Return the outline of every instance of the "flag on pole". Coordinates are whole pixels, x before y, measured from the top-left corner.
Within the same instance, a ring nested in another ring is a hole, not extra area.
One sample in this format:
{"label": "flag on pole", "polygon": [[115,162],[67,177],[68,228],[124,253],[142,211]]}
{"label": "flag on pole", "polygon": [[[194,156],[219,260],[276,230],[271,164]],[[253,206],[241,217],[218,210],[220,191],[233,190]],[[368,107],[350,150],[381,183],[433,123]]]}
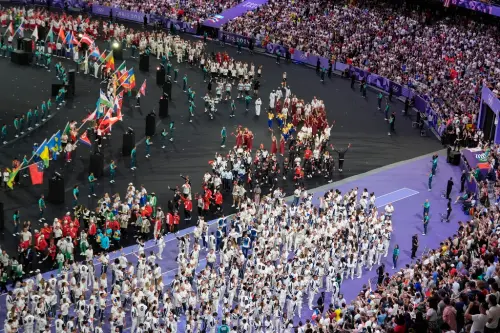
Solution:
{"label": "flag on pole", "polygon": [[38,26],[36,26],[32,34],[31,38],[33,38],[36,40],[34,41],[38,41],[39,37],[38,30]]}
{"label": "flag on pole", "polygon": [[61,39],[63,43],[64,43],[66,36],[65,36],[63,28],[61,27],[58,33],[58,39]]}
{"label": "flag on pole", "polygon": [[49,149],[47,143],[44,142],[44,144],[42,144],[36,154],[41,158],[45,166],[45,167],[49,167],[50,162],[50,158]]}
{"label": "flag on pole", "polygon": [[21,22],[21,23],[14,34],[15,36],[18,32],[20,36],[23,37],[24,37],[24,22]]}
{"label": "flag on pole", "polygon": [[139,90],[140,94],[141,93],[144,97],[146,93],[146,79],[145,79]]}
{"label": "flag on pole", "polygon": [[115,72],[116,73],[121,73],[126,67],[126,63],[124,60],[118,67]]}
{"label": "flag on pole", "polygon": [[43,184],[44,168],[44,164],[40,161],[38,162],[33,164],[29,166],[30,177],[33,185]]}
{"label": "flag on pole", "polygon": [[80,142],[89,147],[93,146],[92,145],[87,135],[87,131],[85,131],[84,131],[81,136],[80,134],[79,141]]}
{"label": "flag on pole", "polygon": [[46,43],[49,38],[51,43],[53,42],[53,32],[51,27],[49,31],[47,34],[46,39],[45,37],[45,41]]}
{"label": "flag on pole", "polygon": [[57,132],[57,133],[54,134],[47,143],[47,145],[50,151],[51,151],[54,153],[58,153],[61,149],[61,133],[59,129]]}
{"label": "flag on pole", "polygon": [[69,136],[70,134],[71,129],[70,124],[68,121],[62,133],[63,134],[65,134]]}
{"label": "flag on pole", "polygon": [[113,51],[110,51],[106,58],[105,57],[106,66],[112,70],[116,69],[115,68],[114,58],[113,55]]}
{"label": "flag on pole", "polygon": [[104,50],[102,54],[98,57],[99,62],[103,63],[105,61],[106,57],[106,50]]}
{"label": "flag on pole", "polygon": [[7,183],[7,186],[11,189],[13,189],[13,185],[16,177],[18,173],[22,166],[23,166],[24,162],[23,162],[9,174],[9,179]]}
{"label": "flag on pole", "polygon": [[87,116],[83,121],[83,123],[94,120],[96,119],[97,111],[97,109],[95,109],[92,113]]}
{"label": "flag on pole", "polygon": [[100,54],[99,48],[96,45],[96,47],[92,49],[92,51],[90,55],[91,56],[98,58],[99,58]]}
{"label": "flag on pole", "polygon": [[99,103],[106,106],[107,107],[111,108],[113,107],[113,103],[111,103],[102,90],[101,88],[100,93]]}
{"label": "flag on pole", "polygon": [[12,36],[14,35],[14,31],[13,24],[11,21],[4,34],[4,35],[8,32],[10,32],[11,37]]}
{"label": "flag on pole", "polygon": [[84,34],[82,38],[81,37],[80,42],[85,44],[89,45],[89,46],[94,44],[94,40],[86,34]]}

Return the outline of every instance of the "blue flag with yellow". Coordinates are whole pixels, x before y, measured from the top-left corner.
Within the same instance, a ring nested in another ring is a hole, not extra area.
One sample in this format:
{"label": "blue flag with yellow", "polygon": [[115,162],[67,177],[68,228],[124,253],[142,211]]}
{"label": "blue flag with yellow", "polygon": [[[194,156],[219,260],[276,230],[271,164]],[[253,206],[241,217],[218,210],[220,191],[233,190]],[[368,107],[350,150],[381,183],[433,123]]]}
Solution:
{"label": "blue flag with yellow", "polygon": [[50,158],[49,149],[47,144],[47,140],[45,140],[39,147],[35,154],[40,157],[40,158],[44,163],[45,167],[48,167],[50,162]]}

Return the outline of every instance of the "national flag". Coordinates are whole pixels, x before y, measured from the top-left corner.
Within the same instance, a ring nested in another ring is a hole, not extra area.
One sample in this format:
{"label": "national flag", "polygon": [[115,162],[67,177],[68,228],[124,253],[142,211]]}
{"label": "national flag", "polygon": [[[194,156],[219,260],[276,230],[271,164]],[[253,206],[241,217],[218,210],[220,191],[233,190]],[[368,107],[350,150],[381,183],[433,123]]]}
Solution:
{"label": "national flag", "polygon": [[448,8],[450,6],[451,2],[451,0],[444,0],[444,4],[443,2],[444,7]]}
{"label": "national flag", "polygon": [[40,145],[40,146],[36,152],[35,154],[41,158],[44,163],[45,167],[48,167],[50,162],[50,158],[49,149],[46,140]]}
{"label": "national flag", "polygon": [[31,38],[33,38],[36,40],[34,41],[38,41],[39,37],[38,30],[38,26],[36,26],[32,34]]}
{"label": "national flag", "polygon": [[98,127],[102,129],[101,130],[105,131],[107,130],[113,125],[117,122],[119,121],[118,117],[110,117],[112,118],[103,119]]}
{"label": "national flag", "polygon": [[94,40],[86,34],[84,34],[80,40],[80,42],[85,44],[89,45],[89,46],[94,44]]}
{"label": "national flag", "polygon": [[92,50],[92,51],[90,55],[91,56],[98,58],[99,58],[100,54],[99,48],[97,46],[93,49]]}
{"label": "national flag", "polygon": [[14,35],[14,31],[13,24],[14,23],[10,22],[9,26],[8,26],[4,35],[8,32],[10,32],[11,37],[12,36]]}
{"label": "national flag", "polygon": [[122,108],[123,100],[123,91],[121,91],[116,97],[115,95],[114,104],[118,109],[120,109]]}
{"label": "national flag", "polygon": [[39,162],[33,164],[29,166],[30,177],[33,185],[43,184],[44,168],[43,162],[39,161]]}
{"label": "national flag", "polygon": [[98,57],[99,62],[103,63],[105,61],[106,57],[106,50],[104,50],[102,54]]}
{"label": "national flag", "polygon": [[115,72],[121,73],[124,69],[126,72],[126,63],[124,60],[118,67]]}
{"label": "national flag", "polygon": [[139,90],[140,94],[141,93],[144,97],[146,93],[146,79],[145,79]]}
{"label": "national flag", "polygon": [[7,182],[7,186],[11,189],[13,189],[13,185],[16,177],[18,173],[22,166],[23,166],[24,162],[22,162],[19,166],[12,171],[11,171],[9,175],[9,179]]}
{"label": "national flag", "polygon": [[99,104],[104,105],[110,108],[114,107],[113,106],[113,103],[111,103],[102,90],[101,88],[100,93]]}
{"label": "national flag", "polygon": [[91,121],[96,119],[97,111],[97,109],[96,109],[84,119],[83,122],[84,123],[88,121]]}
{"label": "national flag", "polygon": [[132,89],[136,86],[135,81],[135,75],[133,74],[129,76],[130,88],[131,89]]}
{"label": "national flag", "polygon": [[62,133],[63,134],[65,134],[69,136],[70,134],[71,129],[70,124],[68,121]]}
{"label": "national flag", "polygon": [[80,142],[89,147],[93,146],[92,145],[87,135],[87,131],[85,131],[84,131],[81,136],[80,134],[79,141]]}
{"label": "national flag", "polygon": [[49,150],[55,153],[59,152],[61,149],[61,132],[59,131],[57,131],[57,133],[53,135],[49,141],[47,143]]}
{"label": "national flag", "polygon": [[124,70],[120,71],[120,75],[121,74],[118,79],[118,81],[120,84],[121,85],[127,80],[129,76],[129,72],[127,71],[123,72],[123,71]]}
{"label": "national flag", "polygon": [[53,32],[51,27],[49,31],[50,32],[48,32],[46,37],[45,42],[50,39],[51,44],[53,41]]}
{"label": "national flag", "polygon": [[105,60],[106,64],[106,68],[107,67],[113,70],[115,69],[115,65],[114,60],[113,53],[114,52],[110,51]]}
{"label": "national flag", "polygon": [[76,41],[76,44],[78,44],[78,41],[75,40],[73,35],[72,31],[69,31],[66,35],[64,42],[66,44],[70,46],[70,48],[72,48],[75,41]]}
{"label": "national flag", "polygon": [[121,84],[124,88],[129,89],[133,89],[135,86],[135,76],[133,68],[132,68],[127,72],[127,76],[128,76],[122,84]]}
{"label": "national flag", "polygon": [[24,37],[24,22],[21,22],[21,23],[17,29],[14,35],[17,35],[15,34],[19,33],[21,37]]}
{"label": "national flag", "polygon": [[58,39],[61,39],[63,43],[64,43],[66,36],[65,36],[63,28],[61,27],[58,33]]}

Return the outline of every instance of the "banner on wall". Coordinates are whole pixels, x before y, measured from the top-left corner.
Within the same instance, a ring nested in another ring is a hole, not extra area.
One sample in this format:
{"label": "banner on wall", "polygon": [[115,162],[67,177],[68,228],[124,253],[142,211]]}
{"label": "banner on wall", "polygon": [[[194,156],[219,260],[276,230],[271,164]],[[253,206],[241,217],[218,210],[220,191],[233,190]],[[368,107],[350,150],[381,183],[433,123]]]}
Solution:
{"label": "banner on wall", "polygon": [[96,15],[105,16],[109,16],[111,11],[111,7],[97,5],[93,4],[92,7],[92,13]]}
{"label": "banner on wall", "polygon": [[[484,2],[479,1],[467,0],[451,0],[451,4],[456,6],[461,7],[495,16],[500,16],[500,8],[499,6],[495,6]],[[442,0],[445,1],[447,0]]]}
{"label": "banner on wall", "polygon": [[204,26],[215,28],[219,28],[231,20],[237,17],[242,16],[248,12],[248,11],[252,11],[267,3],[269,0],[248,0],[241,3],[234,7],[228,9],[217,15],[210,17],[203,22]]}
{"label": "banner on wall", "polygon": [[[147,16],[149,15],[140,12],[136,12],[115,8],[112,9],[113,13],[113,16],[118,19],[135,22],[142,23],[144,22],[144,16],[149,17]],[[149,22],[149,18],[148,17],[148,22]]]}

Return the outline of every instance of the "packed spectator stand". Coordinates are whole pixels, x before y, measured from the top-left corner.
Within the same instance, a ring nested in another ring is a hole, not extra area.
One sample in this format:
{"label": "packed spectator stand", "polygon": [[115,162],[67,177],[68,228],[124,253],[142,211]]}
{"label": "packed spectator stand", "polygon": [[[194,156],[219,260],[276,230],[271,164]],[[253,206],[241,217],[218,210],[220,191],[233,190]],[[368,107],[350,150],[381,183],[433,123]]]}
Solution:
{"label": "packed spectator stand", "polygon": [[290,48],[321,56],[366,70],[388,78],[401,85],[407,85],[430,99],[432,108],[445,119],[450,119],[456,113],[468,115],[469,123],[475,122],[478,110],[481,84],[489,85],[498,95],[500,68],[497,45],[494,41],[499,37],[494,25],[480,23],[464,16],[436,18],[428,11],[406,11],[402,8],[395,9],[388,6],[371,6],[354,7],[332,2],[298,0],[285,2],[272,0],[257,11],[251,12],[228,23],[223,29],[230,32],[254,37],[264,45],[268,43],[278,43]]}

